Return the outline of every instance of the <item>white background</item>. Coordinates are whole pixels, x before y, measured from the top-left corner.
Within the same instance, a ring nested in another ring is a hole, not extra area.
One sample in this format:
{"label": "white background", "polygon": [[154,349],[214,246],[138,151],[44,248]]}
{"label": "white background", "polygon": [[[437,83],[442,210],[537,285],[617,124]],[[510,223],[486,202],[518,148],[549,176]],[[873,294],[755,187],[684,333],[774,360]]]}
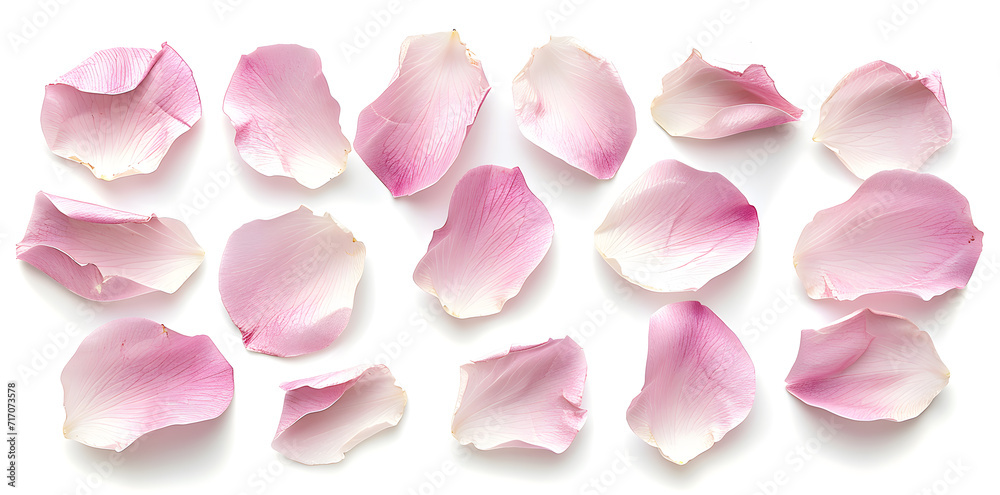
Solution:
{"label": "white background", "polygon": [[[195,487],[203,493],[291,493],[301,491],[384,493],[636,493],[641,491],[711,493],[983,493],[996,487],[997,300],[997,88],[997,3],[941,0],[810,2],[752,0],[697,2],[562,1],[482,3],[403,0],[385,26],[350,58],[342,51],[388,2],[266,2],[262,0],[143,2],[64,2],[52,16],[36,1],[3,2],[0,88],[3,164],[0,225],[3,316],[3,381],[19,380],[19,489],[25,493],[174,493]],[[855,302],[808,301],[794,273],[790,255],[801,229],[819,210],[845,201],[860,184],[823,145],[810,142],[819,104],[839,78],[855,67],[880,58],[909,71],[941,69],[955,128],[953,142],[935,155],[924,169],[949,181],[970,200],[975,223],[985,234],[984,252],[970,287],[924,302],[913,298],[870,296]],[[456,163],[439,183],[413,197],[394,200],[354,152],[345,173],[318,190],[307,190],[290,179],[263,177],[241,161],[233,145],[234,131],[221,110],[223,95],[239,57],[264,44],[296,43],[319,50],[332,93],[342,106],[341,124],[353,141],[358,111],[377,97],[393,75],[404,36],[454,29],[480,58],[493,87]],[[235,368],[236,395],[228,411],[217,420],[150,433],[118,457],[62,438],[61,370],[85,334],[111,319],[144,316],[185,334],[209,334]],[[229,233],[247,221],[287,213],[302,204],[331,213],[366,243],[368,254],[350,325],[332,347],[307,357],[284,359],[244,351],[218,295],[219,259]],[[156,173],[105,182],[47,150],[38,122],[44,86],[99,49],[117,46],[156,47],[168,40],[193,69],[201,94],[204,117],[178,140]],[[607,266],[593,248],[592,234],[616,196],[651,163],[669,157],[734,179],[760,214],[761,229],[756,249],[743,263],[693,294],[657,294],[630,287]],[[714,447],[685,466],[674,466],[631,433],[624,412],[643,384],[648,317],[664,304],[694,298],[709,306],[740,335],[757,368],[757,399],[749,418]],[[521,167],[529,185],[548,205],[556,226],[552,249],[518,295],[496,316],[459,321],[441,313],[437,301],[417,288],[410,277],[434,230],[443,224],[452,188],[465,171],[482,163]],[[207,252],[206,261],[175,295],[153,294],[104,305],[83,300],[13,256],[29,217],[33,195],[39,190],[131,211],[183,218]],[[832,437],[819,430],[835,416],[804,405],[783,390],[783,379],[794,360],[801,328],[817,328],[864,306],[908,316],[929,332],[952,374],[951,383],[920,417],[904,423],[839,421]],[[583,405],[590,411],[588,421],[566,454],[518,450],[475,452],[460,447],[449,433],[460,364],[517,343],[527,344],[580,331],[590,368]],[[510,80],[550,34],[574,36],[616,65],[637,110],[639,132],[623,166],[613,180],[598,181],[537,149],[521,136],[513,119]],[[308,467],[286,460],[269,447],[281,410],[280,382],[336,370],[389,355],[390,367],[411,398],[401,423],[353,449],[339,465]],[[672,139],[656,126],[647,109],[664,75],[688,54],[693,40],[711,63],[764,63],[784,97],[806,110],[803,122],[712,141]],[[11,34],[27,41],[14,47]]]}

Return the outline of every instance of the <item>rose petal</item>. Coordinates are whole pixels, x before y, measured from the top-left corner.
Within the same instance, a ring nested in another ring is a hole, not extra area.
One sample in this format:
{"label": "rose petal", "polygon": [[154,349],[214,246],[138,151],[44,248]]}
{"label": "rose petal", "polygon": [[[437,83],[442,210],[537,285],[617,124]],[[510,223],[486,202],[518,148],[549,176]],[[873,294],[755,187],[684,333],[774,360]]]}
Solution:
{"label": "rose petal", "polygon": [[813,137],[814,141],[821,142],[834,152],[853,174],[864,179],[881,170],[899,169],[918,170],[930,155],[950,141],[952,134],[952,123],[947,107],[939,73],[935,72],[929,76],[911,75],[888,63],[877,61],[855,69],[840,81],[820,108],[820,123]]}
{"label": "rose petal", "polygon": [[175,139],[192,127],[201,117],[200,97],[190,68],[170,46],[164,43],[160,51],[129,48],[115,48],[98,52],[46,88],[41,115],[41,125],[47,143],[53,154],[87,165],[98,178],[109,180],[138,173],[149,173],[155,170]]}
{"label": "rose petal", "polygon": [[307,465],[328,464],[339,462],[345,457],[345,453],[364,440],[387,428],[397,425],[401,418],[407,401],[406,393],[396,384],[393,376],[385,365],[363,366],[280,384],[286,392],[280,422],[271,446],[290,459]]}
{"label": "rose petal", "polygon": [[899,316],[863,309],[820,330],[802,330],[798,355],[786,379],[787,391],[807,404],[824,409],[849,419],[863,421],[882,419],[904,421],[918,416],[948,383],[950,373],[938,355],[929,335],[908,320]]}
{"label": "rose petal", "polygon": [[112,321],[96,329],[84,339],[61,373],[66,417],[63,430],[65,437],[92,447],[121,451],[143,434],[172,425],[188,424],[216,418],[228,408],[234,393],[233,369],[207,335],[187,336],[173,331],[160,324],[144,318],[124,318]]}
{"label": "rose petal", "polygon": [[655,164],[629,186],[615,202],[604,221],[595,233],[595,247],[617,273],[630,282],[652,291],[671,292],[697,290],[710,280],[738,264],[753,250],[758,232],[758,222],[756,210],[735,186],[720,174],[698,171],[676,160],[665,160]]}
{"label": "rose petal", "polygon": [[796,246],[793,261],[809,297],[852,300],[864,294],[886,292],[911,294],[927,300],[951,289],[964,287],[969,280],[982,250],[982,233],[973,225],[968,200],[948,183],[932,175],[904,170],[892,170],[877,173],[865,181],[848,202],[820,211],[804,229]]}
{"label": "rose petal", "polygon": [[437,182],[454,162],[490,88],[480,63],[460,40],[456,31],[409,37],[402,44],[398,70],[388,88],[359,114],[355,144],[358,154],[395,197],[413,194]]}
{"label": "rose petal", "polygon": [[39,269],[79,296],[96,301],[116,301],[155,291],[174,293],[200,265],[204,258],[204,252],[183,223],[174,219],[140,215],[39,192],[36,196],[32,216],[23,239],[17,246],[16,256]]}
{"label": "rose petal", "polygon": [[553,228],[551,217],[543,204],[528,188],[519,168],[509,169],[492,165],[484,165],[470,170],[457,184],[450,202],[448,219],[442,227],[434,232],[427,252],[417,265],[412,279],[420,288],[438,298],[446,312],[459,319],[498,313],[506,301],[518,293],[526,279],[544,257],[551,243]]}
{"label": "rose petal", "polygon": [[748,416],[755,397],[755,371],[752,361],[738,338],[715,313],[695,300],[666,305],[650,317],[649,344],[644,386],[627,409],[627,421],[637,436],[658,449],[663,457],[677,464],[684,464],[711,447]]}
{"label": "rose petal", "polygon": [[226,94],[223,108],[236,130],[236,145],[242,158],[256,170],[265,175],[291,177],[306,187],[318,188],[344,171],[351,147],[339,124],[340,106],[330,93],[318,53],[312,49],[290,44],[260,47],[252,53],[241,57]]}
{"label": "rose petal", "polygon": [[224,305],[243,336],[244,345],[248,350],[286,357],[318,351],[330,345],[343,331],[350,319],[356,288],[362,275],[366,251],[364,243],[356,240],[351,232],[327,214],[317,216],[303,206],[297,210],[273,219],[252,221],[237,229],[229,238],[221,262],[219,280],[220,291]]}
{"label": "rose petal", "polygon": [[794,106],[779,94],[773,81],[761,65],[750,65],[742,72],[731,71],[708,64],[697,50],[692,50],[692,54],[681,66],[665,75],[662,81],[662,93],[653,100],[651,109],[654,120],[670,135],[704,139],[714,139],[742,132],[769,127],[798,120],[804,111]]}
{"label": "rose petal", "polygon": [[522,134],[533,143],[557,157],[599,179],[607,179],[613,177],[621,165],[636,134],[637,127],[634,107],[626,92],[617,72],[611,63],[590,53],[571,37],[554,37],[545,45],[532,51],[532,57],[513,81],[515,116]]}
{"label": "rose petal", "polygon": [[586,410],[581,408],[583,391],[587,372],[587,366],[583,349],[569,337],[534,345],[511,347],[509,351],[461,366],[461,379],[452,432],[462,445],[472,444],[481,450],[515,447],[549,450],[560,454],[568,448],[586,420]]}

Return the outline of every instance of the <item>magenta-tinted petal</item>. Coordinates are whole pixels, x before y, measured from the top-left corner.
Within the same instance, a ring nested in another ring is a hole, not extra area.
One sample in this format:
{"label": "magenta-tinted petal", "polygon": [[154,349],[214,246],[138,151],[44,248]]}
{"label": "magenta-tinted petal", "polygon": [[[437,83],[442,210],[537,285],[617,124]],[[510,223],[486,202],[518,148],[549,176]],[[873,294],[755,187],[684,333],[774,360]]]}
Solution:
{"label": "magenta-tinted petal", "polygon": [[359,116],[355,144],[358,154],[395,197],[409,195],[428,187],[440,179],[456,159],[466,136],[490,88],[480,63],[460,40],[456,31],[409,37],[402,44],[398,70],[389,86],[374,102],[363,109]]}
{"label": "magenta-tinted petal", "polygon": [[731,71],[708,64],[697,50],[693,50],[691,55],[681,66],[665,75],[662,80],[662,93],[653,100],[651,109],[654,120],[670,135],[704,139],[714,139],[746,131],[774,126],[798,120],[804,111],[794,106],[779,94],[773,81],[761,65],[750,65],[742,72]]}
{"label": "magenta-tinted petal", "polygon": [[934,71],[930,76],[911,75],[888,63],[877,61],[858,68],[846,75],[833,90],[820,109],[820,122],[812,140],[821,142],[834,152],[852,173],[863,179],[883,170],[898,169],[918,170],[930,155],[950,141],[952,134],[952,122],[948,112],[940,74]]}
{"label": "magenta-tinted petal", "polygon": [[575,39],[567,37],[554,37],[544,46],[534,49],[530,60],[512,82],[516,119],[523,136],[544,150],[599,179],[608,179],[614,176],[625,158],[637,131],[635,110],[614,67],[610,62],[587,51]]}
{"label": "magenta-tinted petal", "polygon": [[722,320],[709,309],[696,301],[688,301],[666,305],[651,316],[649,328],[649,343],[644,385],[627,410],[627,420],[634,433],[652,446],[657,447],[665,458],[677,464],[684,464],[711,447],[748,416],[755,398],[755,371],[752,361],[739,339]]}
{"label": "magenta-tinted petal", "polygon": [[948,383],[951,374],[938,355],[929,335],[905,318],[864,309],[819,330],[802,330],[798,356],[786,379],[787,391],[807,404],[824,409],[849,419],[863,421],[882,419],[894,421],[904,421],[915,417],[923,411]]}
{"label": "magenta-tinted petal", "polygon": [[317,351],[329,346],[343,331],[350,318],[356,288],[362,275],[366,250],[364,245],[328,214],[317,216],[304,206],[297,210],[273,219],[252,221],[237,229],[230,237],[223,254],[220,268],[219,283],[222,300],[232,320],[241,331],[245,347],[250,350],[278,356],[294,356]]}
{"label": "magenta-tinted petal", "polygon": [[665,160],[655,164],[629,186],[615,202],[604,221],[595,233],[595,246],[607,262],[626,280],[649,290],[660,292],[692,291],[700,288],[711,279],[735,266],[753,250],[759,228],[756,210],[736,187],[720,174],[698,171],[676,160]]}
{"label": "magenta-tinted petal", "polygon": [[317,188],[344,171],[351,146],[339,125],[340,105],[331,95],[327,81],[323,74],[320,57],[315,50],[290,44],[260,47],[252,53],[242,57],[234,73],[225,97],[223,108],[236,130],[236,146],[242,158],[256,170],[265,175],[291,177],[306,187]]}
{"label": "magenta-tinted petal", "polygon": [[543,204],[528,188],[519,168],[509,169],[492,165],[484,165],[471,170],[457,183],[450,202],[448,218],[442,227],[434,232],[427,251],[416,267],[413,278],[420,288],[438,298],[447,313],[459,318],[482,316],[498,313],[506,301],[516,295],[527,278],[544,257],[551,243],[553,228],[551,217]]}
{"label": "magenta-tinted petal", "polygon": [[92,447],[121,451],[143,434],[168,426],[192,423],[212,419],[222,414],[230,404],[234,393],[233,369],[207,335],[187,336],[173,331],[160,324],[144,318],[125,318],[112,321],[96,329],[84,339],[61,373],[66,419],[63,430],[65,437]]}
{"label": "magenta-tinted petal", "polygon": [[568,448],[586,420],[586,410],[581,407],[587,367],[583,349],[569,337],[529,346],[513,346],[509,351],[462,366],[458,399],[451,432],[462,445],[472,444],[480,450],[514,447],[544,449],[560,454]]}
{"label": "magenta-tinted petal", "polygon": [[945,181],[932,175],[904,170],[891,170],[877,173],[865,181],[847,202],[818,212],[812,221],[804,228],[796,246],[793,261],[809,297],[852,300],[864,294],[886,292],[911,294],[927,300],[951,289],[964,287],[971,277],[982,250],[982,232],[973,225],[968,200]]}
{"label": "magenta-tinted petal", "polygon": [[341,461],[349,450],[366,439],[385,429],[397,425],[401,418],[407,401],[406,393],[398,386],[388,368],[382,365],[364,366],[284,383],[280,386],[286,392],[280,421],[271,447],[290,459],[308,465],[329,464]]}
{"label": "magenta-tinted petal", "polygon": [[17,259],[25,261],[39,269],[76,294],[95,301],[115,301],[155,291],[174,293],[200,265],[204,258],[204,252],[183,223],[174,219],[140,215],[39,192],[36,196],[32,215],[24,237],[16,248]]}
{"label": "magenta-tinted petal", "polygon": [[48,146],[54,154],[87,165],[98,178],[109,180],[137,173],[149,173],[155,170],[175,139],[194,125],[201,117],[200,97],[190,68],[172,48],[164,43],[160,51],[129,48],[115,48],[98,52],[52,84],[46,86],[41,115],[41,126]]}

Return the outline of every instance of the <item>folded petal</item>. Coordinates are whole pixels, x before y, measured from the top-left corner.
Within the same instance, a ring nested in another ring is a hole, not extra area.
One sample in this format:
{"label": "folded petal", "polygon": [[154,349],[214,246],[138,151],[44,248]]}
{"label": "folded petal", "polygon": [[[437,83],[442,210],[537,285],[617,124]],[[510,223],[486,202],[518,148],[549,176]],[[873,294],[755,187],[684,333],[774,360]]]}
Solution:
{"label": "folded petal", "polygon": [[930,155],[950,141],[952,134],[952,122],[947,108],[940,74],[935,71],[929,76],[911,75],[888,63],[877,61],[858,68],[846,75],[833,90],[820,109],[820,123],[813,137],[814,141],[821,142],[834,152],[853,174],[864,179],[881,170],[899,169],[918,170]]}
{"label": "folded petal", "polygon": [[804,111],[794,106],[779,94],[773,81],[761,65],[750,65],[742,72],[731,71],[708,64],[697,50],[692,50],[692,54],[681,66],[665,75],[662,80],[662,93],[653,100],[651,109],[654,120],[670,135],[704,139],[713,139],[751,130],[765,128],[798,120]]}
{"label": "folded petal", "polygon": [[138,173],[149,173],[155,170],[175,139],[192,127],[201,117],[200,97],[190,68],[170,46],[164,43],[160,51],[130,48],[116,48],[100,51],[46,87],[41,116],[42,130],[50,150],[57,155],[87,165],[98,178],[109,180]]}
{"label": "folded petal", "polygon": [[951,289],[964,287],[971,277],[982,250],[982,232],[973,225],[968,200],[945,181],[932,175],[904,170],[891,170],[877,173],[865,181],[847,202],[819,212],[803,230],[796,246],[793,261],[809,297],[852,300],[864,294],[886,292],[911,294],[927,300]]}
{"label": "folded petal", "polygon": [[437,182],[450,167],[457,157],[466,136],[490,88],[480,63],[460,40],[456,31],[409,37],[402,44],[398,70],[389,86],[374,102],[363,109],[359,116],[355,144],[358,154],[395,197],[410,195]]}
{"label": "folded petal", "polygon": [[715,313],[695,300],[665,305],[650,318],[649,343],[644,385],[627,410],[627,420],[634,433],[649,444],[659,449],[662,456],[674,463],[682,465],[711,447],[748,416],[755,397],[755,371],[752,361],[738,338]]}
{"label": "folded petal", "polygon": [[292,44],[260,47],[252,53],[241,58],[226,93],[223,108],[236,130],[235,143],[242,158],[263,175],[292,177],[307,188],[318,188],[344,171],[351,147],[339,124],[340,106],[332,96],[322,69],[320,57],[315,50]]}
{"label": "folded petal", "polygon": [[140,215],[39,192],[36,196],[32,215],[24,237],[16,249],[16,256],[39,269],[76,294],[95,301],[116,301],[155,291],[174,293],[200,265],[204,258],[204,252],[183,223],[174,219]]}
{"label": "folded petal", "polygon": [[623,162],[637,131],[635,110],[613,65],[605,59],[595,56],[569,37],[554,37],[545,45],[532,51],[532,57],[513,81],[515,116],[522,134],[533,143],[557,157],[599,179],[607,179],[613,177]]}
{"label": "folded petal", "polygon": [[544,257],[551,243],[554,225],[545,206],[528,188],[519,168],[509,169],[492,165],[484,165],[471,170],[457,183],[450,202],[448,218],[443,226],[434,232],[427,252],[417,265],[412,279],[420,288],[438,298],[446,312],[459,319],[498,313],[506,301],[518,293],[526,279]]}
{"label": "folded petal", "polygon": [[160,324],[144,318],[124,318],[112,321],[96,329],[84,339],[61,373],[66,419],[63,430],[65,437],[92,447],[121,451],[143,434],[172,425],[188,424],[216,418],[228,408],[234,393],[233,369],[207,335],[187,336],[173,331]]}
{"label": "folded petal", "polygon": [[230,236],[223,254],[220,268],[219,283],[222,300],[231,318],[242,333],[244,345],[248,350],[286,357],[318,351],[330,345],[343,331],[350,318],[356,288],[362,275],[366,251],[364,243],[357,241],[352,233],[329,215],[318,216],[303,205],[297,210],[273,219],[252,221],[239,228]]}
{"label": "folded petal", "polygon": [[904,317],[863,309],[820,330],[802,330],[798,355],[786,379],[787,391],[809,405],[822,408],[849,419],[862,421],[881,420],[904,421],[918,416],[948,383],[950,372],[938,355],[929,335]]}
{"label": "folded petal", "polygon": [[711,279],[735,266],[754,249],[759,227],[756,210],[736,187],[720,174],[698,171],[676,160],[665,160],[655,164],[627,188],[615,202],[604,221],[595,233],[595,247],[617,273],[630,282],[652,291],[663,292],[692,291],[700,288]]}
{"label": "folded petal", "polygon": [[382,365],[367,367],[363,366],[280,384],[286,392],[280,422],[271,447],[294,461],[309,465],[336,463],[344,459],[345,453],[364,440],[387,428],[397,425],[401,418],[407,401],[406,393],[398,386],[388,368]]}
{"label": "folded petal", "polygon": [[583,349],[571,338],[566,337],[535,345],[511,347],[509,351],[462,366],[458,399],[451,432],[462,445],[472,444],[480,450],[515,447],[549,450],[560,454],[568,448],[586,420],[586,410],[581,407],[587,367]]}

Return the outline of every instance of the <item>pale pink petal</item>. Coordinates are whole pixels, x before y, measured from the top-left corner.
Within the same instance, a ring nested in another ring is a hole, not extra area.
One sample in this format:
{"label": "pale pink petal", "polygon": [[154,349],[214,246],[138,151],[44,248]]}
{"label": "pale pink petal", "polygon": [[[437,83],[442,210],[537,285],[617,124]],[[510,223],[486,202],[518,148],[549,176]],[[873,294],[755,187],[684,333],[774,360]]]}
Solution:
{"label": "pale pink petal", "polygon": [[720,174],[698,171],[676,160],[665,160],[655,164],[629,186],[615,202],[604,221],[595,233],[595,247],[617,273],[630,282],[652,291],[663,292],[692,291],[700,288],[711,279],[735,266],[753,250],[758,232],[758,220],[756,210],[736,187]]}
{"label": "pale pink petal", "polygon": [[807,404],[824,409],[849,419],[862,421],[881,420],[904,421],[918,416],[949,382],[950,372],[938,355],[929,335],[904,317],[863,309],[820,330],[802,330],[798,355],[786,379],[787,391]]}
{"label": "pale pink petal", "polygon": [[329,215],[318,216],[303,205],[297,210],[273,219],[252,221],[240,227],[230,237],[223,254],[220,268],[219,283],[222,300],[232,320],[241,331],[245,347],[250,350],[278,356],[294,356],[317,351],[329,346],[341,333],[348,323],[352,310],[356,288],[362,275],[366,251],[364,243],[357,241],[352,233]]}
{"label": "pale pink petal", "polygon": [[696,301],[686,301],[665,306],[651,316],[649,328],[649,343],[644,385],[627,410],[627,420],[634,433],[649,444],[659,449],[662,456],[677,464],[684,464],[711,447],[748,416],[755,398],[755,371],[752,361],[738,338],[722,320],[709,309]]}
{"label": "pale pink petal", "polygon": [[341,371],[285,383],[280,386],[286,391],[280,422],[271,446],[290,459],[307,465],[328,464],[339,462],[345,457],[345,453],[364,440],[387,428],[397,425],[401,418],[407,401],[406,393],[398,386],[388,368],[382,365],[361,366]]}
{"label": "pale pink petal", "polygon": [[514,346],[508,351],[462,366],[458,398],[451,431],[462,445],[471,444],[481,450],[515,447],[549,450],[560,454],[569,447],[586,420],[586,410],[581,407],[587,367],[583,349],[571,338],[567,337],[529,346]]}
{"label": "pale pink petal", "polygon": [[819,212],[803,230],[796,246],[792,261],[809,297],[851,300],[865,294],[885,292],[912,294],[927,300],[951,289],[964,287],[971,277],[982,250],[982,233],[973,224],[968,200],[945,181],[932,175],[904,170],[891,170],[877,173],[865,181],[848,201]]}
{"label": "pale pink petal", "polygon": [[773,81],[761,65],[750,65],[742,72],[731,71],[708,64],[697,50],[692,50],[692,54],[681,66],[665,75],[662,80],[662,93],[653,100],[651,109],[654,120],[670,135],[704,139],[714,139],[746,131],[769,127],[798,120],[804,111],[794,106],[779,94]]}
{"label": "pale pink petal", "polygon": [[484,165],[471,170],[457,183],[450,202],[448,218],[442,227],[434,232],[427,251],[416,267],[413,278],[420,288],[438,298],[446,312],[459,319],[498,313],[506,301],[518,293],[526,279],[544,257],[551,243],[554,225],[545,206],[528,188],[519,168],[509,169],[493,165]]}
{"label": "pale pink petal", "polygon": [[190,68],[172,48],[165,43],[159,52],[145,49],[117,48],[100,51],[50,85],[46,86],[41,115],[42,130],[49,148],[56,155],[87,165],[97,177],[107,180],[138,173],[149,173],[155,170],[175,139],[194,125],[201,117],[200,97]]}
{"label": "pale pink petal", "polygon": [[315,50],[290,44],[260,47],[252,53],[242,57],[234,73],[225,97],[223,108],[236,130],[235,144],[242,158],[256,170],[265,175],[291,177],[306,187],[318,188],[344,171],[351,146],[339,125],[340,105],[331,95],[327,81],[323,74],[320,57]]}
{"label": "pale pink petal", "polygon": [[456,31],[409,37],[402,44],[397,72],[389,86],[374,102],[363,109],[359,116],[355,144],[358,154],[395,197],[410,195],[437,182],[454,162],[490,88],[480,63],[460,40]]}
{"label": "pale pink petal", "polygon": [[533,50],[531,58],[513,81],[513,91],[516,120],[523,135],[533,143],[557,157],[599,179],[608,179],[614,176],[625,158],[637,131],[635,109],[613,64],[590,53],[571,37],[554,37],[547,44]]}
{"label": "pale pink petal", "polygon": [[63,429],[65,437],[92,447],[121,451],[143,434],[172,425],[188,424],[216,418],[227,409],[234,395],[233,369],[207,335],[187,336],[173,331],[160,324],[144,318],[124,318],[112,321],[96,329],[84,339],[61,373],[66,419]]}
{"label": "pale pink petal", "polygon": [[878,61],[859,67],[843,78],[833,90],[820,109],[820,122],[812,140],[823,143],[836,154],[852,173],[864,179],[881,170],[899,169],[918,170],[930,155],[950,141],[952,134],[952,122],[948,112],[940,74],[935,71],[929,76],[911,75],[888,63]]}
{"label": "pale pink petal", "polygon": [[200,265],[204,258],[204,252],[183,223],[174,219],[140,215],[39,192],[36,196],[33,212],[24,237],[16,247],[16,256],[39,269],[73,292],[85,298],[98,301],[115,301],[155,291],[174,293]]}

